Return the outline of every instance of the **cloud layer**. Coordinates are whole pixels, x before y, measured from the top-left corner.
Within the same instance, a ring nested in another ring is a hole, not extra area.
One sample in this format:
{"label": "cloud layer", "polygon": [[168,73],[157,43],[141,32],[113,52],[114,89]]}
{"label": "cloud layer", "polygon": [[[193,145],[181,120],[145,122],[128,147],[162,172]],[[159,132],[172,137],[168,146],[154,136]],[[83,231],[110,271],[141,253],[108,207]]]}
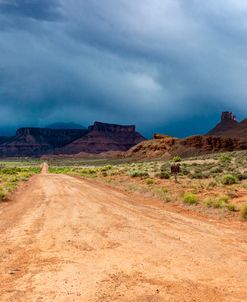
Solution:
{"label": "cloud layer", "polygon": [[196,132],[202,132],[213,125],[219,112],[223,110],[233,110],[242,118],[247,112],[247,62],[246,58],[247,38],[247,4],[239,0],[210,0],[205,2],[194,0],[146,0],[129,1],[125,0],[81,0],[0,0],[0,127],[26,125],[43,125],[56,121],[72,121],[81,123],[86,125],[95,120],[123,123],[136,123],[139,129],[148,135],[155,131],[163,131],[182,136]]}

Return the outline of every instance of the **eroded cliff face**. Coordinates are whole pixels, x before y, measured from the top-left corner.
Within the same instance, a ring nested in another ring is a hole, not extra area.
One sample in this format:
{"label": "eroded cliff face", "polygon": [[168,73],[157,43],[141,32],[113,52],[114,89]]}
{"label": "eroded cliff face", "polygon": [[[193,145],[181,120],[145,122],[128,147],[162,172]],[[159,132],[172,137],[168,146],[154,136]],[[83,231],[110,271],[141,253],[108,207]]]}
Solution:
{"label": "eroded cliff face", "polygon": [[55,149],[63,146],[70,143],[71,141],[75,140],[89,132],[87,130],[79,129],[64,129],[60,130],[56,129],[34,128],[27,127],[25,128],[21,128],[16,131],[16,136],[1,144],[0,145],[0,157],[28,156],[39,156],[47,152],[49,152]]}
{"label": "eroded cliff face", "polygon": [[99,122],[95,122],[94,125],[88,127],[88,130],[91,131],[99,132],[112,133],[120,133],[131,134],[136,132],[136,127],[133,125],[123,125],[111,124]]}
{"label": "eroded cliff face", "polygon": [[58,129],[36,128],[21,128],[16,131],[16,136],[3,143],[0,142],[0,157],[39,156],[46,154],[76,154],[84,152],[97,154],[98,153],[112,151],[126,151],[135,145],[144,140],[144,137],[138,133],[133,125],[126,126],[96,122],[86,130],[82,129]]}
{"label": "eroded cliff face", "polygon": [[160,139],[155,139],[142,142],[132,148],[126,153],[125,157],[132,157],[140,159],[157,158],[161,158],[168,159],[174,156],[178,155],[183,157],[194,156],[211,153],[238,150],[247,150],[247,141],[236,138],[227,137],[205,136],[193,136],[183,139],[168,138]]}
{"label": "eroded cliff face", "polygon": [[137,132],[135,126],[131,125],[130,126],[126,126],[96,122],[88,128],[89,132],[84,136],[74,141],[65,147],[55,151],[56,154],[77,154],[81,152],[92,153],[98,154],[99,153],[111,151],[126,151],[135,145],[146,139],[142,135]]}

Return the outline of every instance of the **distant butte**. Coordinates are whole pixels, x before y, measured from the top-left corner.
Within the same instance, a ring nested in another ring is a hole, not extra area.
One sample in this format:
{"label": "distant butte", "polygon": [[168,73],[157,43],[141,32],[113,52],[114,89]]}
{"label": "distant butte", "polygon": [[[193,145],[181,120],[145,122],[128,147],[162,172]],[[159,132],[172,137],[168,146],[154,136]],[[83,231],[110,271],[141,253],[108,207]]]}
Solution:
{"label": "distant butte", "polygon": [[63,148],[55,151],[56,154],[77,154],[81,152],[92,153],[98,154],[103,152],[114,151],[126,151],[135,145],[146,139],[142,135],[136,132],[136,127],[133,125],[126,126],[120,125],[103,123],[99,122],[95,122],[94,125],[88,127],[88,133],[84,136],[72,142]]}
{"label": "distant butte", "polygon": [[46,154],[75,154],[83,152],[92,153],[98,153],[112,151],[126,151],[132,147],[145,139],[142,135],[137,132],[134,125],[127,126],[95,122],[94,125],[88,127],[88,129],[58,129],[40,128],[28,127],[18,129],[15,136],[11,138],[0,138],[0,157],[6,157],[39,156]]}
{"label": "distant butte", "polygon": [[231,112],[223,112],[219,123],[210,131],[205,135],[197,135],[182,139],[178,139],[162,134],[154,134],[154,140],[146,140],[141,134],[137,132],[135,125],[121,125],[96,122],[91,126],[86,129],[60,129],[38,128],[22,128],[18,129],[14,137],[0,137],[0,157],[39,157],[44,155],[48,156],[75,156],[79,157],[96,156],[103,156],[135,157],[140,159],[157,158],[169,158],[178,154],[183,157],[200,155],[208,153],[242,150],[247,149],[247,119],[240,122],[237,121],[235,115]]}

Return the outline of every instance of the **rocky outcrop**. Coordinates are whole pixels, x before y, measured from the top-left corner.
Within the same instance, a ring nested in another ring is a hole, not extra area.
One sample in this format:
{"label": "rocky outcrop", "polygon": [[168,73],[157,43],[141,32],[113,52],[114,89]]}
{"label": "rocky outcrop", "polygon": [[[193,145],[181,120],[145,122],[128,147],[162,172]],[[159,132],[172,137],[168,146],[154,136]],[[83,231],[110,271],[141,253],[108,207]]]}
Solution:
{"label": "rocky outcrop", "polygon": [[228,137],[246,139],[247,141],[247,119],[242,120],[244,121],[239,122],[237,121],[235,116],[230,112],[223,112],[221,117],[221,121],[216,125],[217,126],[210,131],[209,131],[208,135],[221,136]]}
{"label": "rocky outcrop", "polygon": [[193,136],[183,139],[179,139],[171,138],[145,141],[135,146],[128,151],[125,156],[128,157],[132,157],[140,159],[157,158],[161,158],[168,159],[174,156],[178,155],[183,157],[194,156],[210,153],[230,151],[237,150],[243,150],[247,149],[247,141],[236,138],[208,136]]}
{"label": "rocky outcrop", "polygon": [[56,129],[36,128],[32,128],[29,127],[25,128],[21,128],[16,131],[16,136],[4,143],[0,144],[0,157],[27,156],[39,156],[47,152],[53,151],[56,148],[58,148],[70,143],[71,142],[86,134],[89,131],[81,129]]}
{"label": "rocky outcrop", "polygon": [[142,135],[137,132],[135,126],[131,125],[127,126],[97,122],[95,122],[93,126],[89,126],[87,134],[79,139],[74,141],[65,147],[55,151],[56,154],[77,154],[81,152],[92,153],[98,154],[103,152],[114,151],[126,151],[135,145],[139,143],[145,139]]}
{"label": "rocky outcrop", "polygon": [[154,134],[153,137],[155,139],[165,139],[170,138],[172,137],[167,135],[161,134]]}

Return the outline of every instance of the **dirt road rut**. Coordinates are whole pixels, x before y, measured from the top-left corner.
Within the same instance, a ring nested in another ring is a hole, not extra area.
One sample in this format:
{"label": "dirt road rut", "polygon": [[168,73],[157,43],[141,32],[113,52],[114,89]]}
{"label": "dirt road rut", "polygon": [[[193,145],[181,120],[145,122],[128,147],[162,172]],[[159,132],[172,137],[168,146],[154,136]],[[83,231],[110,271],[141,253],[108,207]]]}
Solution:
{"label": "dirt road rut", "polygon": [[210,223],[168,211],[161,207],[145,203],[138,199],[103,186],[98,186],[92,183],[63,175],[41,174],[32,178],[25,190],[12,203],[0,205],[0,302],[50,302],[81,301],[85,302],[132,301],[146,302],[175,301],[247,301],[247,232],[243,225],[235,226]]}

